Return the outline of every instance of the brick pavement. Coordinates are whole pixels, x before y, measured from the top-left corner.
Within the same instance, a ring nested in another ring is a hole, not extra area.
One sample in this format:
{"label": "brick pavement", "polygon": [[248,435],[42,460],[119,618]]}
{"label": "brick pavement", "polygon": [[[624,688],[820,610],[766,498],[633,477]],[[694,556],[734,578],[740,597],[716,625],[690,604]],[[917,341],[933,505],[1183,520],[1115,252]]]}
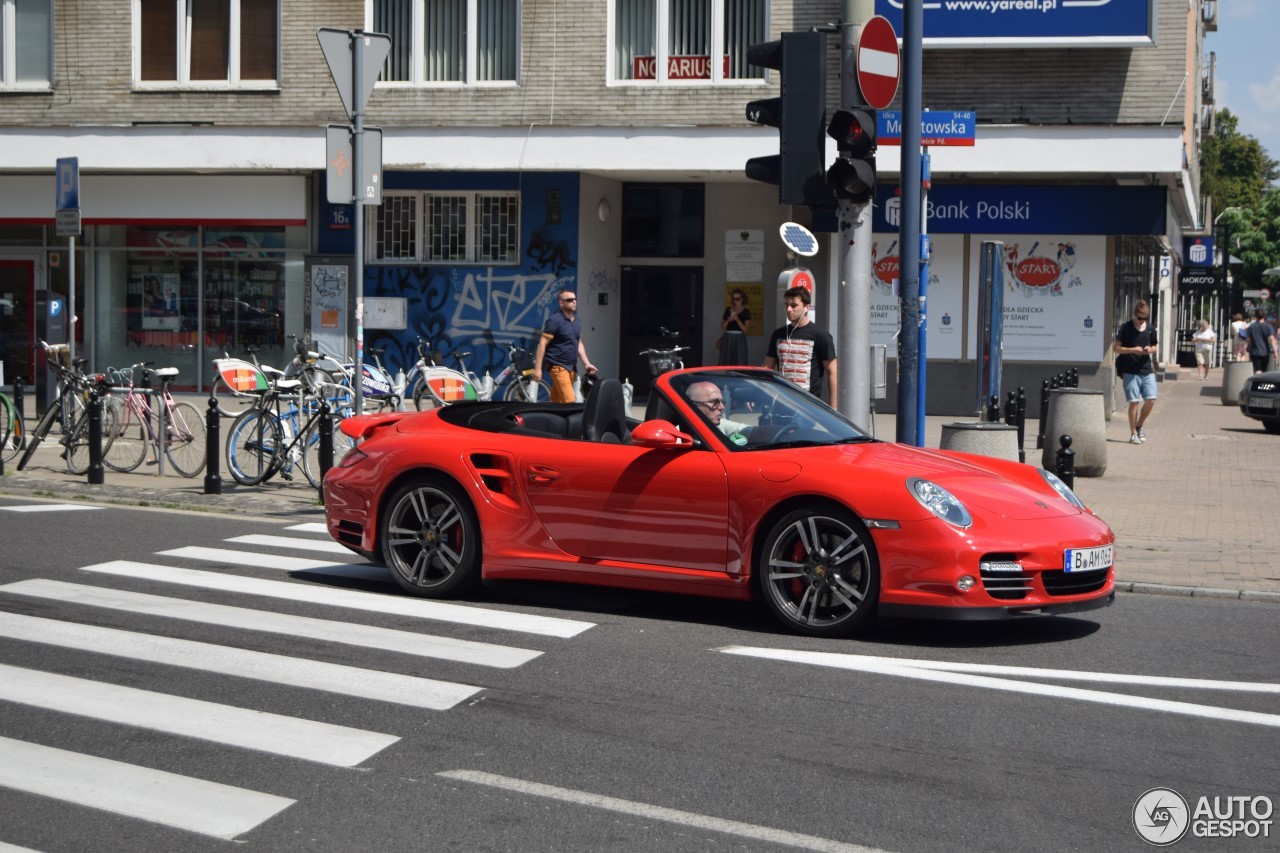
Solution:
{"label": "brick pavement", "polygon": [[[1148,442],[1131,446],[1124,411],[1117,411],[1107,426],[1107,467],[1103,477],[1076,479],[1076,490],[1084,501],[1112,526],[1118,536],[1117,576],[1126,590],[1280,601],[1280,545],[1269,537],[1280,503],[1280,437],[1266,433],[1258,423],[1242,416],[1237,406],[1221,404],[1221,370],[1213,370],[1207,382],[1196,380],[1194,369],[1186,369],[1158,386],[1160,398],[1147,426]],[[203,494],[203,477],[188,480],[171,474],[159,478],[151,467],[126,475],[107,470],[104,485],[88,486],[86,478],[70,476],[58,457],[55,445],[38,450],[32,466],[19,474],[10,463],[0,484],[0,494],[154,506],[275,518],[322,519],[324,509],[301,475],[294,483],[271,482],[257,487],[238,486],[224,471],[221,496]],[[943,424],[966,420],[952,415],[926,417],[925,445],[939,447]],[[877,436],[892,440],[896,427],[893,414],[876,415]],[[1034,449],[1037,421],[1027,421],[1026,433],[1027,460],[1037,464],[1041,454]]]}

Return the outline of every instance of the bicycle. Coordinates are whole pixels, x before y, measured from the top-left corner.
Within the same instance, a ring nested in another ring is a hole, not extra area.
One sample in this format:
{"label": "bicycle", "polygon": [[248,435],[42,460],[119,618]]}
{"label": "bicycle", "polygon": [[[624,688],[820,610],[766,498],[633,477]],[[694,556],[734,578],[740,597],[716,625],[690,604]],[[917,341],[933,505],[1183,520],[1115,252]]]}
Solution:
{"label": "bicycle", "polygon": [[276,368],[260,364],[256,354],[258,350],[252,347],[246,347],[245,352],[252,358],[252,363],[232,357],[224,351],[224,357],[213,361],[216,376],[212,384],[210,393],[215,402],[215,406],[221,417],[230,419],[239,415],[241,410],[227,409],[219,400],[219,388],[236,397],[255,396],[264,392],[270,387],[268,374],[282,376],[284,372]]}
{"label": "bicycle", "polygon": [[415,409],[422,410],[424,400],[430,399],[434,405],[444,406],[463,400],[492,400],[502,391],[501,399],[510,402],[547,402],[550,397],[550,388],[546,381],[532,379],[533,368],[532,355],[529,351],[510,342],[500,342],[507,350],[508,363],[497,377],[491,377],[487,372],[483,379],[468,369],[466,361],[471,352],[454,353],[461,371],[434,365],[428,369],[413,391]]}
{"label": "bicycle", "polygon": [[7,462],[12,460],[25,447],[25,426],[22,419],[18,414],[15,405],[8,395],[0,391],[0,459]]}
{"label": "bicycle", "polygon": [[111,387],[104,373],[89,378],[80,369],[89,359],[79,356],[71,362],[67,344],[50,345],[42,340],[36,345],[46,352],[48,368],[55,373],[59,387],[58,397],[46,411],[31,434],[17,464],[17,470],[24,470],[37,448],[50,433],[55,423],[60,426],[62,436],[59,441],[65,448],[62,455],[70,472],[77,475],[87,473],[89,465],[89,435],[88,398],[94,393],[104,401],[101,420],[102,451],[105,455],[117,430],[118,408],[106,402]]}
{"label": "bicycle", "polygon": [[322,402],[328,402],[332,419],[333,463],[337,464],[355,445],[354,440],[341,433],[337,427],[339,420],[354,413],[353,393],[344,385],[322,385],[315,393],[304,391],[302,380],[281,378],[275,381],[254,406],[237,416],[229,434],[226,451],[227,470],[239,485],[259,485],[279,473],[287,480],[292,480],[293,467],[300,466],[308,482],[315,488],[321,487],[320,451]]}
{"label": "bicycle", "polygon": [[[150,362],[142,362],[120,371],[113,371],[112,380],[126,380],[114,383],[126,389],[117,419],[117,430],[109,449],[104,454],[103,462],[111,469],[125,473],[135,470],[146,458],[148,447],[154,449],[157,463],[162,452],[177,473],[184,477],[194,477],[204,470],[206,463],[206,423],[198,409],[189,402],[175,402],[170,389],[172,380],[178,373],[177,367],[149,369]],[[158,378],[162,386],[155,395],[158,403],[154,408],[148,400],[152,392],[152,378]],[[143,370],[143,390],[135,388],[134,378],[136,370]]]}
{"label": "bicycle", "polygon": [[673,348],[663,349],[650,349],[642,350],[637,354],[648,357],[651,375],[655,378],[667,372],[684,368],[684,363],[679,354],[691,348],[686,346],[678,346]]}
{"label": "bicycle", "polygon": [[[365,351],[373,358],[372,364],[367,360],[362,363],[362,377],[361,389],[366,413],[376,413],[386,410],[398,411],[402,400],[404,386],[396,384],[381,361],[381,355],[385,352],[385,348],[368,347]],[[353,387],[354,363],[340,360],[335,356],[319,351],[318,369],[329,374],[334,370],[340,372],[344,381],[339,383],[334,378],[333,383]]]}

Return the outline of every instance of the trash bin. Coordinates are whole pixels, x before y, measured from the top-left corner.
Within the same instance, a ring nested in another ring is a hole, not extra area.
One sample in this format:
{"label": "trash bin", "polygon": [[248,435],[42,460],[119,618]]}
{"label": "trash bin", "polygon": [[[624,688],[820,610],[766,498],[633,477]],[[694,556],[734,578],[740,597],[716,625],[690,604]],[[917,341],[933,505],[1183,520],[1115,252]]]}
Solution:
{"label": "trash bin", "polygon": [[1056,454],[1060,447],[1059,438],[1064,434],[1072,436],[1072,448],[1075,452],[1075,474],[1079,477],[1102,477],[1107,467],[1106,418],[1103,391],[1077,388],[1051,389],[1044,433],[1045,437],[1041,465],[1052,472],[1056,467]]}
{"label": "trash bin", "polygon": [[1019,461],[1017,437],[1018,433],[1016,426],[995,422],[959,422],[943,425],[940,445],[940,449],[959,451],[1015,461]]}
{"label": "trash bin", "polygon": [[1253,375],[1253,366],[1251,361],[1228,361],[1224,365],[1221,393],[1221,401],[1223,405],[1237,406],[1239,402],[1239,393],[1243,388],[1249,376]]}

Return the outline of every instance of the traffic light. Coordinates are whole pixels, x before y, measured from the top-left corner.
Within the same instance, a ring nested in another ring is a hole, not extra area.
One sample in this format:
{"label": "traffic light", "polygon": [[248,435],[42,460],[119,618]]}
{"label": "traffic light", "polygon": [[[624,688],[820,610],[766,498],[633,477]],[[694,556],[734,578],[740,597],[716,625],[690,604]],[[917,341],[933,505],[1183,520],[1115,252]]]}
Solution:
{"label": "traffic light", "polygon": [[745,170],[748,178],[779,185],[779,201],[786,204],[823,205],[830,201],[829,190],[825,183],[825,157],[823,133],[825,118],[826,62],[825,33],[804,31],[783,33],[781,39],[749,46],[747,54],[749,64],[779,71],[781,80],[780,97],[751,101],[745,106],[748,121],[779,128],[779,154],[748,159]]}
{"label": "traffic light", "polygon": [[839,153],[836,161],[827,172],[827,179],[837,198],[862,203],[870,201],[874,193],[875,177],[876,123],[876,112],[869,109],[836,110],[827,128],[827,132],[836,142]]}

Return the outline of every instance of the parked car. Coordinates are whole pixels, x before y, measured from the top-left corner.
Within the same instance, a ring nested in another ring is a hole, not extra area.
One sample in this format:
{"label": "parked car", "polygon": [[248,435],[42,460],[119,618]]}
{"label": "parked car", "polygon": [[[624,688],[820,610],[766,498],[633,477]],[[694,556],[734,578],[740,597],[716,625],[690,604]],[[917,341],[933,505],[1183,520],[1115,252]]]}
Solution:
{"label": "parked car", "polygon": [[813,636],[844,636],[866,628],[880,615],[975,619],[1075,612],[1108,605],[1114,599],[1114,534],[1058,477],[1034,466],[968,454],[877,441],[812,395],[771,371],[758,368],[689,368],[657,377],[642,421],[628,416],[617,379],[603,379],[584,404],[462,403],[419,413],[387,413],[345,419],[340,429],[361,442],[327,475],[324,485],[328,529],[333,538],[360,554],[384,561],[404,591],[441,599],[474,590],[482,579],[537,579],[762,601],[787,628]]}
{"label": "parked car", "polygon": [[1239,395],[1239,403],[1241,411],[1246,416],[1260,421],[1267,431],[1274,434],[1280,434],[1280,370],[1266,372],[1248,377]]}

